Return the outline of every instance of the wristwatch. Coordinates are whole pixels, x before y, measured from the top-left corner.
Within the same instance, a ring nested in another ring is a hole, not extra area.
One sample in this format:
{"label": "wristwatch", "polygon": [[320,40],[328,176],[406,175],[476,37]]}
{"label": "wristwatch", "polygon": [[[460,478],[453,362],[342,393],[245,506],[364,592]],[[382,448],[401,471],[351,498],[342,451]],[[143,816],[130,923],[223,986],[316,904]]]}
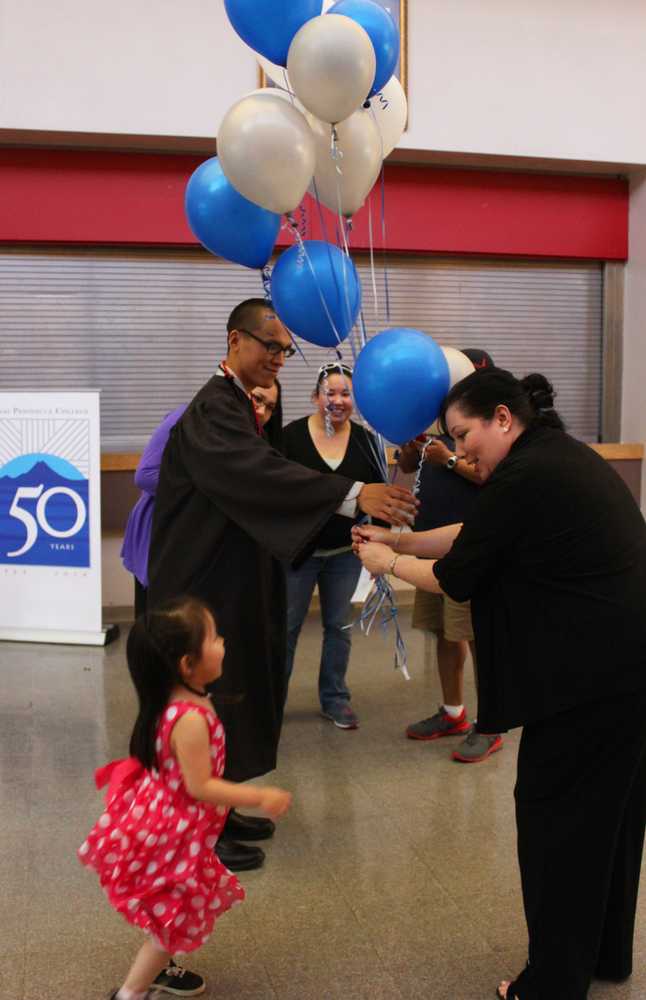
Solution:
{"label": "wristwatch", "polygon": [[450,456],[446,463],[446,468],[451,471],[455,470],[458,460],[458,456],[455,454]]}

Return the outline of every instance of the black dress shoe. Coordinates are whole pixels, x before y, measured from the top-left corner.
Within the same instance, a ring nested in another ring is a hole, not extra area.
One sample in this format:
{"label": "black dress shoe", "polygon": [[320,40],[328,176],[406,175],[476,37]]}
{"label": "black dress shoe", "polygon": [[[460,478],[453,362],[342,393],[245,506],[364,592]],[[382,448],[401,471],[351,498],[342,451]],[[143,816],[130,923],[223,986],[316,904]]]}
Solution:
{"label": "black dress shoe", "polygon": [[241,841],[257,841],[271,838],[275,831],[275,825],[271,819],[261,817],[245,816],[231,809],[226,822],[223,832],[226,837]]}
{"label": "black dress shoe", "polygon": [[222,863],[233,872],[253,870],[262,867],[266,854],[260,848],[248,846],[231,839],[221,836],[214,849],[216,854]]}

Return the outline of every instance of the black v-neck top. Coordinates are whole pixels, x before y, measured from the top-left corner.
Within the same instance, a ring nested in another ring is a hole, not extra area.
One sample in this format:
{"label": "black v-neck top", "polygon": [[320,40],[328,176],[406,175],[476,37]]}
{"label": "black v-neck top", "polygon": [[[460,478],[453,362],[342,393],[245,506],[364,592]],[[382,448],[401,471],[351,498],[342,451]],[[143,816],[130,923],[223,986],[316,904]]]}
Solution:
{"label": "black v-neck top", "polygon": [[[337,468],[333,470],[320,455],[309,432],[307,416],[292,422],[283,429],[283,451],[287,458],[315,471],[367,483],[383,482],[374,452],[377,446],[374,436],[353,421],[350,421],[351,430],[345,455]],[[316,539],[314,548],[321,550],[333,550],[351,545],[351,528],[355,522],[349,518],[334,513]]]}
{"label": "black v-neck top", "polygon": [[646,688],[646,525],[640,510],[623,480],[591,447],[552,427],[526,430],[480,490],[474,508],[448,555],[434,563],[435,573],[444,591],[457,601],[471,599],[478,664],[479,690],[478,727],[481,732],[496,732],[543,719],[585,703]]}

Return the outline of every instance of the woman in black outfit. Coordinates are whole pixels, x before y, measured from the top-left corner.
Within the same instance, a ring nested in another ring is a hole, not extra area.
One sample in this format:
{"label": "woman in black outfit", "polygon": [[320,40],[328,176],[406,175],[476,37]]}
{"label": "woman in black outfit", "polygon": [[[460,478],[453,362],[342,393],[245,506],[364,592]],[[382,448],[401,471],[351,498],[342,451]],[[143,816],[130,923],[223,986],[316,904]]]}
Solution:
{"label": "woman in black outfit", "polygon": [[543,375],[531,375],[519,382],[509,373],[494,369],[465,378],[451,390],[444,406],[445,423],[460,455],[477,464],[484,482],[472,515],[463,524],[399,537],[376,528],[356,529],[357,549],[371,573],[389,571],[427,590],[447,593],[456,601],[471,599],[479,670],[478,728],[486,733],[523,726],[515,792],[519,859],[529,939],[529,962],[513,982],[499,984],[498,995],[513,1000],[585,1000],[593,977],[620,982],[631,974],[633,934],[646,816],[646,526],[640,510],[620,477],[590,448],[567,435],[553,405],[553,390]]}
{"label": "woman in black outfit", "polygon": [[[335,513],[312,544],[312,554],[296,568],[289,569],[287,576],[288,598],[287,681],[291,676],[298,637],[309,607],[314,587],[318,584],[324,634],[319,675],[319,696],[322,715],[343,729],[357,729],[359,721],[350,704],[350,693],[345,682],[351,646],[350,630],[346,629],[351,611],[351,601],[361,570],[361,564],[352,551],[351,529],[354,521]],[[353,411],[351,368],[333,362],[320,368],[312,397],[317,409],[312,415],[290,423],[283,431],[283,450],[286,457],[316,471],[340,475],[364,483],[384,482],[377,463],[376,441],[372,435],[350,419]]]}

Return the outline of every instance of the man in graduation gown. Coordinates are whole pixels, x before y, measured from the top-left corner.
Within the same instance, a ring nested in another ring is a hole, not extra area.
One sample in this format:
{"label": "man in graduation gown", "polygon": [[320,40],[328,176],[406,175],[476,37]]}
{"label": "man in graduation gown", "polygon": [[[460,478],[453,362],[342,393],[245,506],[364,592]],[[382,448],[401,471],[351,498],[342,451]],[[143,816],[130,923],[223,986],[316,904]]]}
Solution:
{"label": "man in graduation gown", "polygon": [[[173,429],[162,459],[154,516],[149,561],[149,595],[152,607],[183,592],[198,596],[212,609],[219,631],[227,641],[223,677],[212,686],[215,695],[235,696],[218,701],[217,709],[225,727],[227,743],[226,777],[239,782],[262,775],[275,768],[285,692],[286,614],[284,565],[303,557],[330,516],[336,512],[352,517],[362,512],[395,524],[411,521],[417,503],[408,491],[391,485],[354,483],[340,476],[321,475],[286,459],[261,435],[249,393],[255,386],[272,386],[286,358],[294,352],[290,335],[265,300],[252,298],[235,308],[228,321],[228,354],[208,383],[201,389]],[[265,855],[257,848],[237,843],[235,839],[256,840],[272,835],[271,821],[232,814],[217,849],[223,862],[236,870],[260,866]]]}

